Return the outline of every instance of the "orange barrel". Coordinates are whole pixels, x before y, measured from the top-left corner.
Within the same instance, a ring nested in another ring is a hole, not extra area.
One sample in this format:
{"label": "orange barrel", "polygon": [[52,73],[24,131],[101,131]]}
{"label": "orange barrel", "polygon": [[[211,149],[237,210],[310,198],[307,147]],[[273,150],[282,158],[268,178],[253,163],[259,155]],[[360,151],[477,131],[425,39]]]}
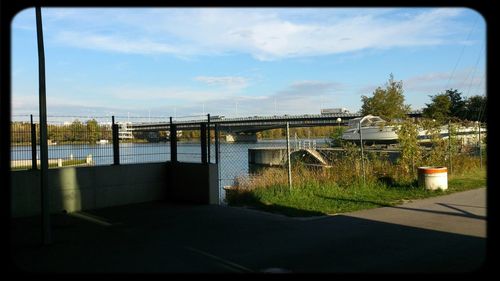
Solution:
{"label": "orange barrel", "polygon": [[448,189],[447,167],[441,167],[432,166],[428,167],[418,167],[418,183],[420,187],[425,187],[426,189],[435,190],[439,189],[444,190]]}

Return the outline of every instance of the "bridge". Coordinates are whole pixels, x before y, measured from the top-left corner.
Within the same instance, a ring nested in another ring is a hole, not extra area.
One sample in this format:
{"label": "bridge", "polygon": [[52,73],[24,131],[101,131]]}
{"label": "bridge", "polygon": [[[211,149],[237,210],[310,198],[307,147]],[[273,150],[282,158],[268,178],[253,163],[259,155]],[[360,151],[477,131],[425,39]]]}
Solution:
{"label": "bridge", "polygon": [[[290,127],[305,127],[328,126],[346,126],[349,120],[354,118],[363,117],[358,113],[333,113],[331,114],[314,114],[292,115],[270,116],[259,116],[231,118],[220,118],[222,117],[209,118],[208,114],[206,119],[188,120],[179,121],[174,119],[172,122],[160,122],[134,123],[128,126],[129,129],[136,131],[162,131],[169,130],[171,125],[175,125],[177,130],[199,130],[201,124],[205,124],[212,128],[217,126],[219,130],[226,133],[226,141],[232,142],[241,141],[257,141],[256,133],[262,131],[279,128],[284,128],[287,122]],[[409,117],[421,117],[421,111],[413,111],[408,114]]]}

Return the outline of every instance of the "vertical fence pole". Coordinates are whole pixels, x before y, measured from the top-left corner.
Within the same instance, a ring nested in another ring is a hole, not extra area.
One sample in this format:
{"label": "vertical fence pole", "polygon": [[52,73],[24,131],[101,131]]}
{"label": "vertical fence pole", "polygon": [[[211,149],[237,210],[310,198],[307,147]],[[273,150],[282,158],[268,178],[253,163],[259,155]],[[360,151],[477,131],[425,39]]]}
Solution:
{"label": "vertical fence pole", "polygon": [[360,141],[361,155],[362,172],[363,174],[363,185],[365,185],[365,174],[364,159],[364,155],[362,134],[361,125],[361,121],[360,121],[358,126],[359,130]]}
{"label": "vertical fence pole", "polygon": [[481,140],[481,122],[477,123],[479,124],[479,149],[480,163],[480,167],[482,170],[482,155]]}
{"label": "vertical fence pole", "polygon": [[207,146],[207,153],[208,163],[211,163],[211,141],[210,130],[211,132],[210,125],[210,114],[207,114],[207,131],[208,137]]}
{"label": "vertical fence pole", "polygon": [[48,178],[48,154],[47,131],[46,91],[45,70],[45,64],[42,23],[41,12],[41,7],[36,7],[36,18],[37,36],[39,71],[39,101],[40,123],[40,147],[41,169],[41,204],[42,236],[43,244],[46,245],[51,244],[50,212]]}
{"label": "vertical fence pole", "polygon": [[207,163],[207,142],[206,138],[207,134],[207,125],[206,123],[202,123],[201,125],[200,123],[200,133],[201,157],[201,161],[203,164]]}
{"label": "vertical fence pole", "polygon": [[217,164],[218,168],[218,195],[219,193],[218,201],[218,205],[221,205],[222,201],[222,183],[220,174],[221,172],[219,161],[220,161],[220,144],[219,140],[220,134],[219,130],[220,130],[219,124],[215,123],[214,126],[214,132],[215,144],[214,142],[215,148],[215,163]]}
{"label": "vertical fence pole", "polygon": [[171,158],[171,162],[173,163],[177,162],[177,132],[176,125],[173,124],[173,121],[171,116],[170,118],[170,128],[169,126],[170,134],[170,146]]}
{"label": "vertical fence pole", "polygon": [[115,118],[116,117],[112,116],[112,133],[113,153],[113,164],[115,165],[119,165],[120,163],[119,143],[119,131],[118,124],[115,124]]}
{"label": "vertical fence pole", "polygon": [[37,169],[37,154],[36,135],[36,126],[33,122],[33,116],[31,113],[30,117],[31,129],[31,136],[32,154],[32,169],[35,170]]}
{"label": "vertical fence pole", "polygon": [[288,171],[288,180],[289,188],[291,191],[292,187],[292,183],[291,164],[291,157],[290,147],[289,128],[289,122],[286,122],[286,134],[287,152]]}
{"label": "vertical fence pole", "polygon": [[219,145],[219,135],[220,137],[219,130],[219,126],[220,125],[216,124],[214,126],[215,133],[214,131],[215,139],[215,163],[218,164],[219,164],[219,152],[220,154]]}

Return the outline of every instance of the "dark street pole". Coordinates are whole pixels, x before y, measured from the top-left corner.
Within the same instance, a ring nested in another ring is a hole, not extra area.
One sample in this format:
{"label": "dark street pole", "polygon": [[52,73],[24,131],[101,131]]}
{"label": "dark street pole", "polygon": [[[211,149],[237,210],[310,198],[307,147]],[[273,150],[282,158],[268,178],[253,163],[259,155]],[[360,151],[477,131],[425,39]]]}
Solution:
{"label": "dark street pole", "polygon": [[37,36],[38,50],[39,72],[39,102],[40,124],[40,147],[41,169],[41,207],[42,229],[42,240],[44,245],[51,244],[51,237],[49,201],[48,174],[48,155],[47,132],[46,92],[45,73],[45,62],[44,51],[43,36],[41,12],[41,7],[36,7],[36,18]]}

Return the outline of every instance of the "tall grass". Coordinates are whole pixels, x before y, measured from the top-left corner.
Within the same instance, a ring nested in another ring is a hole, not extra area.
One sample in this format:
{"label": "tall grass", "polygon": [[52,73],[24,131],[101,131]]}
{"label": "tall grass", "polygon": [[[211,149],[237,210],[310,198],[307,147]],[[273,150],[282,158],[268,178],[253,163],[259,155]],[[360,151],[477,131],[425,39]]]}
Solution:
{"label": "tall grass", "polygon": [[464,154],[458,154],[453,157],[453,172],[449,174],[449,188],[446,192],[438,191],[430,191],[418,186],[416,171],[409,172],[406,165],[391,163],[386,155],[377,155],[373,153],[367,153],[365,161],[365,176],[363,181],[360,158],[355,146],[347,146],[341,157],[337,157],[332,163],[331,168],[312,168],[300,163],[293,163],[292,170],[292,187],[288,187],[288,178],[287,169],[281,168],[272,168],[264,169],[250,177],[239,179],[234,189],[227,193],[227,199],[230,205],[245,205],[293,216],[302,216],[338,213],[398,204],[408,200],[428,197],[478,187],[485,186],[486,182],[485,168],[479,169],[479,158]]}

